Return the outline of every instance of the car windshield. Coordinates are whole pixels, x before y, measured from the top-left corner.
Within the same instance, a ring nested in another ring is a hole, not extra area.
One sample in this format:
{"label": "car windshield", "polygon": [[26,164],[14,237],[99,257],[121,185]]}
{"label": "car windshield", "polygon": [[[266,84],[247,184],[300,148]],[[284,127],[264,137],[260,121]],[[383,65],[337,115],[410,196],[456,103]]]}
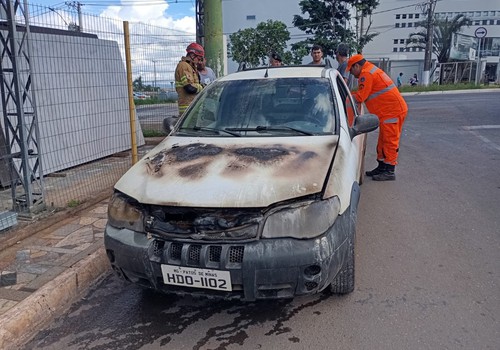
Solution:
{"label": "car windshield", "polygon": [[208,86],[194,103],[183,118],[176,131],[176,135],[196,135],[233,137],[238,136],[297,136],[327,134],[332,134],[335,129],[335,112],[331,86],[328,78],[270,78],[268,79],[218,81]]}

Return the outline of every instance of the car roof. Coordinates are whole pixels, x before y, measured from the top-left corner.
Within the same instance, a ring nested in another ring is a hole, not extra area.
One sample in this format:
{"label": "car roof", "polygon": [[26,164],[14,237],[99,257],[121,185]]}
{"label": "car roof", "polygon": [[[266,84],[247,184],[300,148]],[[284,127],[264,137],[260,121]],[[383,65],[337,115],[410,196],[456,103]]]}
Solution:
{"label": "car roof", "polygon": [[323,78],[327,76],[327,72],[332,71],[336,72],[338,75],[338,70],[322,65],[303,65],[301,66],[291,66],[269,67],[261,67],[235,72],[220,78],[219,81],[224,81],[271,78]]}

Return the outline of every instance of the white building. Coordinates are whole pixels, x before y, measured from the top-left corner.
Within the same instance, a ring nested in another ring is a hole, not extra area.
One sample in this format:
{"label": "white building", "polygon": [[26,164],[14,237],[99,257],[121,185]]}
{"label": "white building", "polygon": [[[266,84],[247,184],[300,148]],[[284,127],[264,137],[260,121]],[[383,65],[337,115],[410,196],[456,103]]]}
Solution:
{"label": "white building", "polygon": [[[422,7],[417,4],[422,4],[426,0],[381,0],[372,17],[370,32],[380,33],[364,49],[364,55],[369,59],[390,63],[384,68],[391,68],[390,74],[395,79],[399,71],[404,72],[406,79],[415,73],[421,76],[423,70],[424,50],[415,48],[407,49],[406,44],[410,33],[419,31],[423,28],[415,28],[415,23],[426,18]],[[500,74],[499,54],[500,46],[500,0],[482,0],[478,1],[462,0],[439,0],[436,5],[435,12],[440,18],[452,18],[457,14],[462,13],[472,20],[472,26],[464,27],[462,33],[473,37],[477,27],[483,27],[488,31],[481,50],[485,55],[483,67],[491,78],[493,75],[498,82]],[[275,0],[271,2],[262,0],[226,0],[222,2],[223,8],[223,33],[230,34],[246,28],[254,27],[259,23],[270,19],[285,22],[291,34],[291,42],[303,40],[308,35],[292,26],[293,15],[305,16],[301,13],[298,0]],[[228,71],[235,71],[237,67],[235,63],[230,61]],[[353,29],[357,23],[352,22]],[[368,23],[365,18],[365,28]]]}
{"label": "white building", "polygon": [[[426,15],[422,14],[422,7],[418,6],[423,1],[415,0],[383,0],[374,12],[372,26],[370,32],[379,33],[374,40],[366,45],[363,52],[366,57],[373,60],[389,60],[392,68],[391,75],[395,78],[399,69],[408,79],[414,72],[420,75],[423,69],[424,49],[407,48],[406,45],[410,34],[423,30],[421,27],[415,28],[415,24],[419,21],[425,20]],[[475,31],[480,27],[484,27],[488,33],[482,41],[481,50],[483,58],[483,68],[491,79],[498,81],[500,68],[499,62],[500,38],[500,0],[483,0],[474,2],[463,0],[441,0],[436,3],[435,12],[436,16],[442,19],[446,18],[451,19],[459,14],[463,14],[472,21],[471,25],[462,29],[463,34],[474,37]],[[433,59],[437,58],[433,54]]]}

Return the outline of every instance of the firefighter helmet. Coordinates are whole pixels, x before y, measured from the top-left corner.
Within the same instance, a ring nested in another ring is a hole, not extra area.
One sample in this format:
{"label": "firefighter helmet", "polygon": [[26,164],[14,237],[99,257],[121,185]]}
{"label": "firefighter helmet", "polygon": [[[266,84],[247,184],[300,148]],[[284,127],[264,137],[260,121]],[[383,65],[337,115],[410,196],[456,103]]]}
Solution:
{"label": "firefighter helmet", "polygon": [[186,51],[188,53],[192,53],[198,56],[203,57],[205,56],[204,48],[199,44],[197,43],[192,43],[187,46]]}

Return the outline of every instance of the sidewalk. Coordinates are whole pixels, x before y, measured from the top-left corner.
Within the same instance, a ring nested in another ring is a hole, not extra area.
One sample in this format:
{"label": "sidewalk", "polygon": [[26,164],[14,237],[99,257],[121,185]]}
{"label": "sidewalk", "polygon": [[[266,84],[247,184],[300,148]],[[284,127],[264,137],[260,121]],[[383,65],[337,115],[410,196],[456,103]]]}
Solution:
{"label": "sidewalk", "polygon": [[[40,217],[38,221],[23,225],[4,231],[0,231],[0,349],[4,350],[17,349],[58,316],[63,314],[70,306],[80,298],[101,278],[112,271],[105,252],[103,241],[104,230],[107,220],[107,206],[112,194],[112,185],[109,188],[95,194],[94,198],[75,208]],[[161,138],[150,138],[145,146],[139,152],[141,156],[160,142]],[[66,181],[70,187],[75,185],[72,181]]]}
{"label": "sidewalk", "polygon": [[72,303],[76,301],[101,277],[110,271],[110,266],[104,250],[103,235],[106,222],[108,198],[88,207],[88,208],[64,217],[49,218],[52,224],[5,249],[9,241],[16,238],[11,232],[0,233],[0,244],[2,248],[0,254],[0,349],[16,349],[57,316],[62,314]]}

